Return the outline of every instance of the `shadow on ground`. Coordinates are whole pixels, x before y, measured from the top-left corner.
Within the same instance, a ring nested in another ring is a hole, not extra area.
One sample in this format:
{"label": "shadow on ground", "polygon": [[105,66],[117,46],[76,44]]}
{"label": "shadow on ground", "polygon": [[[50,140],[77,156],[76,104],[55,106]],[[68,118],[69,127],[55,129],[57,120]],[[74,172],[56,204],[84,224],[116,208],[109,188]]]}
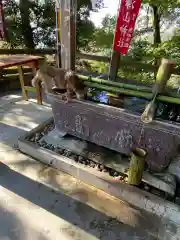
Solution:
{"label": "shadow on ground", "polygon": [[[0,185],[12,192],[26,199],[32,203],[37,205],[51,213],[65,220],[71,224],[100,239],[112,239],[110,240],[121,239],[125,240],[128,239],[158,239],[152,236],[152,232],[158,231],[158,226],[151,226],[151,230],[143,229],[140,225],[139,228],[134,228],[128,225],[122,223],[113,218],[109,217],[93,208],[62,193],[53,190],[49,187],[35,181],[11,169],[7,166],[1,163],[0,168]],[[141,222],[146,219],[139,215],[137,218]],[[12,219],[13,222],[13,216]]]}
{"label": "shadow on ground", "polygon": [[[3,240],[22,240],[29,239],[28,236],[28,230],[24,223],[19,218],[15,213],[9,210],[6,209],[8,208],[4,205],[0,204],[0,239]],[[31,236],[33,240],[48,240],[48,239],[42,232],[38,232],[34,230],[32,231],[31,232]]]}

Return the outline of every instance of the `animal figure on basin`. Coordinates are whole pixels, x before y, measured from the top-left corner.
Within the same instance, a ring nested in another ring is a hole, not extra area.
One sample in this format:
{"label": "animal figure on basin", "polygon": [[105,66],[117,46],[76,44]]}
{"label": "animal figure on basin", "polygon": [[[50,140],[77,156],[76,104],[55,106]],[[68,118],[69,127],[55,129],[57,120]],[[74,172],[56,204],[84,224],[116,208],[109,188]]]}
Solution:
{"label": "animal figure on basin", "polygon": [[38,84],[42,83],[44,86],[46,93],[51,93],[60,92],[64,91],[63,98],[65,98],[66,102],[67,102],[71,99],[73,94],[75,93],[78,100],[81,100],[85,98],[85,93],[86,95],[87,90],[85,86],[81,80],[80,80],[75,72],[71,70],[66,70],[61,68],[57,68],[53,66],[51,66],[45,63],[43,63],[37,71],[36,75],[35,76],[32,80],[32,84],[35,88]]}

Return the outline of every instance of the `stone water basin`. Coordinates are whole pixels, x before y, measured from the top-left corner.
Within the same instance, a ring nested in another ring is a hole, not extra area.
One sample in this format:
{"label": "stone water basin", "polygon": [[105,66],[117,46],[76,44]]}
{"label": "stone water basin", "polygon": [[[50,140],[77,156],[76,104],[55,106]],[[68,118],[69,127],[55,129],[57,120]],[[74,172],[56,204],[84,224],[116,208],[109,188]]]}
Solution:
{"label": "stone water basin", "polygon": [[129,112],[126,110],[102,104],[90,102],[91,101],[80,101],[73,99],[68,103],[66,103],[61,99],[61,95],[48,94],[48,98],[51,103],[56,127],[59,131],[68,133],[77,137],[96,144],[116,151],[128,155],[130,155],[133,148],[138,147],[145,149],[148,153],[146,161],[150,170],[157,172],[161,172],[168,166],[172,159],[178,152],[180,141],[180,125],[177,123],[172,123],[168,121],[154,121],[150,124],[143,124],[140,119],[140,114]]}

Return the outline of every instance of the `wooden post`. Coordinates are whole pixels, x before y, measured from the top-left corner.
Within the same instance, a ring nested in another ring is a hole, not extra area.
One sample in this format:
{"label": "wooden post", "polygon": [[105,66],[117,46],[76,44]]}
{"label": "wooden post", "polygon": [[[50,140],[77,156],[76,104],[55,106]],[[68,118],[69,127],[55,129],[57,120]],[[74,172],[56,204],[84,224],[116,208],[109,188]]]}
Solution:
{"label": "wooden post", "polygon": [[143,149],[138,148],[133,151],[132,150],[130,166],[129,170],[128,181],[129,184],[138,186],[139,185],[140,185],[143,175],[145,161],[146,153]]}
{"label": "wooden post", "polygon": [[58,68],[61,68],[61,30],[60,25],[61,27],[61,22],[60,18],[61,20],[60,7],[60,2],[57,0],[56,0],[56,4],[55,8],[56,14],[56,64]]}
{"label": "wooden post", "polygon": [[24,100],[28,101],[26,100],[28,100],[27,90],[25,88],[24,82],[24,78],[23,67],[22,66],[18,66],[19,77],[22,91],[22,93]]}
{"label": "wooden post", "polygon": [[76,54],[76,12],[77,0],[61,0],[60,3],[60,10],[61,10],[60,14],[61,22],[60,20],[61,38],[61,62],[62,68],[75,70]]}
{"label": "wooden post", "polygon": [[116,81],[117,75],[118,70],[120,61],[120,53],[115,51],[113,51],[110,64],[109,75],[109,80],[114,81]]}
{"label": "wooden post", "polygon": [[[38,104],[42,105],[42,92],[41,83],[39,83],[36,88],[36,99]],[[39,63],[39,61],[36,61],[32,63],[32,68],[33,74],[35,77]]]}

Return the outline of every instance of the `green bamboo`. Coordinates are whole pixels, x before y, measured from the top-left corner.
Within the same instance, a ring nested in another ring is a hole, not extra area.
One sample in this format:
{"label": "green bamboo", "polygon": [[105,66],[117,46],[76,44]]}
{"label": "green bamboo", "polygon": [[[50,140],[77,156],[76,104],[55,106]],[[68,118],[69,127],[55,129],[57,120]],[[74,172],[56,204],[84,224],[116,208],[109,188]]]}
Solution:
{"label": "green bamboo", "polygon": [[[101,79],[97,78],[90,77],[82,75],[78,75],[79,79],[85,82],[101,84],[107,86],[111,86],[125,89],[130,90],[140,91],[144,92],[151,93],[151,97],[152,95],[152,89],[150,87],[142,86],[138,86],[131,84],[127,84],[123,83],[115,82],[108,80]],[[174,92],[167,92],[166,95],[170,97],[180,98],[180,94],[178,94]]]}
{"label": "green bamboo", "polygon": [[143,97],[144,99],[144,97],[148,99],[151,99],[152,95],[153,94],[145,92],[133,90],[121,88],[110,86],[108,86],[96,83],[92,83],[87,81],[88,82],[84,82],[85,85],[91,88],[94,88],[109,92],[116,93],[118,93],[131,96]]}
{"label": "green bamboo", "polygon": [[175,65],[175,62],[171,60],[166,59],[162,59],[161,64],[158,70],[157,76],[156,77],[156,81],[152,89],[152,100],[146,107],[141,117],[141,120],[145,123],[149,123],[153,121],[155,114],[157,106],[157,98],[160,93],[164,93],[164,90],[166,86],[167,82],[170,78],[172,73],[172,70]]}
{"label": "green bamboo", "polygon": [[176,62],[168,59],[162,59],[161,62],[161,64],[158,70],[156,78],[156,81],[153,87],[152,91],[154,95],[158,94],[163,93],[166,86],[167,82],[170,78],[172,73],[172,71],[176,64]]}
{"label": "green bamboo", "polygon": [[[152,99],[152,93],[145,92],[141,91],[130,90],[116,87],[108,86],[100,84],[88,82],[89,81],[85,81],[84,84],[89,87],[91,88],[95,88],[100,90],[114,93],[118,93],[123,94],[128,96],[132,96],[139,97],[150,100]],[[159,95],[157,98],[157,100],[168,103],[180,104],[180,98],[171,97],[162,95]]]}
{"label": "green bamboo", "polygon": [[77,76],[81,79],[80,80],[84,81],[88,81],[89,82],[101,84],[109,86],[117,87],[127,89],[146,92],[151,92],[151,88],[150,87],[142,86],[138,86],[130,84],[123,83],[111,81],[109,80],[107,80],[96,78],[91,77],[87,76],[79,75]]}
{"label": "green bamboo", "polygon": [[140,185],[143,175],[145,160],[147,153],[142,149],[138,148],[133,151],[132,150],[130,165],[128,177],[128,183],[132,185],[136,185],[136,186]]}
{"label": "green bamboo", "polygon": [[152,100],[146,107],[142,115],[141,114],[141,118],[142,122],[147,123],[149,123],[153,121],[155,113],[157,106],[157,102],[156,102],[158,95],[157,93]]}

